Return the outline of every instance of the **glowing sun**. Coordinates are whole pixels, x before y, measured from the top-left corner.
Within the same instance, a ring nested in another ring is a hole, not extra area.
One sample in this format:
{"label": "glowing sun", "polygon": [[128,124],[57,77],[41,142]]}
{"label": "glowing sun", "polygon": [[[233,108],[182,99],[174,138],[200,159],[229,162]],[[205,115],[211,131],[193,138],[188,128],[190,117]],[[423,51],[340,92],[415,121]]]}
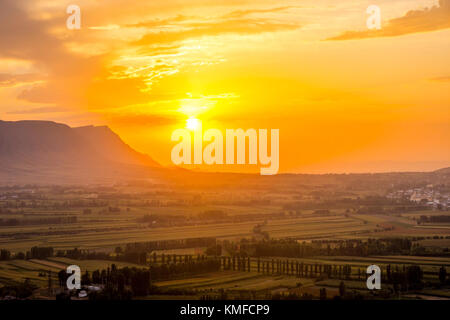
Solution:
{"label": "glowing sun", "polygon": [[199,120],[196,118],[190,118],[186,120],[186,128],[190,130],[195,130],[199,128],[201,124],[200,120]]}

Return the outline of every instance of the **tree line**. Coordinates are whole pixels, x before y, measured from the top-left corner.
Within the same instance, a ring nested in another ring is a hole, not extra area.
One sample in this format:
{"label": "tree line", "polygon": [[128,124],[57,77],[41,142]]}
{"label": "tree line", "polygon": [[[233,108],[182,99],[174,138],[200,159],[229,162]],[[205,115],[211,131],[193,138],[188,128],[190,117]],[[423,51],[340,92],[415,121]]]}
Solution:
{"label": "tree line", "polygon": [[8,250],[6,249],[0,249],[0,261],[15,259],[23,260],[24,259],[44,259],[53,256],[54,252],[52,247],[40,247],[34,246],[36,247],[32,247],[29,251],[24,252],[20,252],[13,254]]}
{"label": "tree line", "polygon": [[[91,273],[87,271],[82,275],[81,282],[83,286],[96,285],[101,285],[103,290],[90,292],[89,298],[93,300],[111,300],[130,299],[136,296],[144,296],[158,292],[158,288],[152,285],[153,281],[170,279],[202,273],[218,271],[221,265],[219,259],[215,259],[200,257],[196,260],[190,259],[186,262],[168,264],[152,265],[148,268],[129,268],[131,267],[118,268],[113,264],[106,269],[97,269]],[[65,270],[61,270],[58,274],[59,285],[61,289],[65,289],[68,276]]]}
{"label": "tree line", "polygon": [[446,215],[442,215],[430,216],[421,215],[419,220],[418,221],[419,225],[421,223],[446,223],[450,222],[450,216]]}
{"label": "tree line", "polygon": [[[295,260],[283,259],[270,259],[253,258],[241,256],[235,256],[231,257],[222,257],[222,270],[228,270],[248,272],[251,271],[271,275],[287,275],[305,278],[324,278],[350,280],[366,281],[367,275],[364,269],[346,264],[342,265],[336,264],[310,263],[306,263]],[[390,264],[381,268],[381,274],[382,282],[392,284],[396,292],[401,291],[406,291],[412,289],[422,289],[424,285],[423,276],[424,272],[419,265],[404,265],[400,268],[398,265],[392,266]],[[437,275],[440,285],[447,285],[450,281],[447,274],[446,268],[442,265]]]}
{"label": "tree line", "polygon": [[257,241],[241,241],[239,248],[239,254],[257,257],[282,257],[299,258],[317,256],[340,256],[344,255],[349,256],[389,255],[398,254],[409,254],[412,247],[412,240],[401,238],[387,238],[385,239],[368,239],[367,241],[359,240],[325,241],[316,241],[309,243],[301,242],[291,239],[276,239]]}
{"label": "tree line", "polygon": [[31,225],[54,224],[61,224],[76,223],[77,221],[77,217],[75,216],[67,216],[63,217],[56,217],[38,218],[22,219],[12,218],[4,219],[0,219],[0,226],[18,226]]}

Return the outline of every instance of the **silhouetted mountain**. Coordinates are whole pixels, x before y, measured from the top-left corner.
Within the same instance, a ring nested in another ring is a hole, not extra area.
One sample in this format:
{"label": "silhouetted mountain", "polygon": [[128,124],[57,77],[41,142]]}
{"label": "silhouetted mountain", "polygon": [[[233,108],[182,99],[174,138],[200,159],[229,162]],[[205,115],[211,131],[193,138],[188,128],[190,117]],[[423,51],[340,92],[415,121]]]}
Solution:
{"label": "silhouetted mountain", "polygon": [[156,168],[160,166],[147,155],[138,153],[122,141],[119,136],[105,126],[98,127],[92,126],[73,128],[66,125],[48,121],[20,121],[14,122],[0,121],[0,178],[10,183],[33,182],[53,183],[62,182],[66,179],[76,182],[94,182],[98,179],[105,180],[129,176],[130,178],[139,177],[141,173],[149,168]]}
{"label": "silhouetted mountain", "polygon": [[129,164],[150,166],[153,167],[159,167],[160,165],[153,160],[150,156],[137,152],[128,145],[123,142],[119,136],[106,126],[86,126],[82,127],[74,128],[75,132],[81,136],[92,145],[95,146],[96,151],[101,153],[106,158],[113,161]]}

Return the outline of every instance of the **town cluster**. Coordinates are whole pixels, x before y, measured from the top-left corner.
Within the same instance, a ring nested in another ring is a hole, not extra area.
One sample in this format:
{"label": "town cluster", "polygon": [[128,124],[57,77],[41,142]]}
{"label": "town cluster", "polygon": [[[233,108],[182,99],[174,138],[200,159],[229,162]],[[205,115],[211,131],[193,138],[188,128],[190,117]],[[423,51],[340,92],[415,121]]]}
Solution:
{"label": "town cluster", "polygon": [[430,184],[425,187],[411,188],[413,189],[398,190],[388,193],[387,197],[391,199],[401,199],[408,200],[428,206],[432,207],[439,210],[450,210],[450,193],[439,189]]}

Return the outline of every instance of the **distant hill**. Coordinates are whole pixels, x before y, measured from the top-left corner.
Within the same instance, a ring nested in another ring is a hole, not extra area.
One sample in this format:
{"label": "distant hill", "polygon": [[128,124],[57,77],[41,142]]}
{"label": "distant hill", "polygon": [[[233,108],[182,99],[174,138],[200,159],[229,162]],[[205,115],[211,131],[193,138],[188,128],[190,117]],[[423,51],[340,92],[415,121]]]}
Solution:
{"label": "distant hill", "polygon": [[448,168],[442,168],[434,171],[435,173],[442,174],[450,174],[450,167],[446,167]]}
{"label": "distant hill", "polygon": [[273,176],[261,176],[257,174],[199,172],[178,168],[163,168],[149,156],[136,151],[122,141],[120,137],[106,126],[88,126],[73,128],[66,125],[49,121],[22,121],[12,122],[0,120],[0,185],[25,184],[78,184],[95,183],[99,184],[122,181],[149,180],[155,182],[169,182],[185,188],[196,187],[229,187],[238,188],[243,187],[258,188],[282,188],[289,191],[312,185],[333,185],[342,190],[367,189],[384,189],[393,187],[406,188],[416,184],[450,184],[450,168],[445,168],[431,172],[406,172],[347,174],[280,174]]}
{"label": "distant hill", "polygon": [[27,182],[34,183],[57,183],[67,179],[74,182],[93,182],[97,180],[116,179],[120,176],[139,177],[142,172],[152,168],[157,168],[161,167],[149,156],[136,151],[122,141],[119,136],[105,126],[91,126],[72,128],[64,124],[47,121],[20,121],[14,122],[0,121],[0,178],[2,182],[17,183]]}

